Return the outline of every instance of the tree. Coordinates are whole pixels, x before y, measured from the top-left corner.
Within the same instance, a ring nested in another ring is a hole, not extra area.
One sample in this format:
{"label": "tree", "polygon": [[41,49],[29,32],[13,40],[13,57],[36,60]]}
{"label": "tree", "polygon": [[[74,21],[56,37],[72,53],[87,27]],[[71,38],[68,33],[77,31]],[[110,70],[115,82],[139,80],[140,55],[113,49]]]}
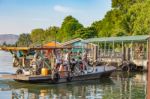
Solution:
{"label": "tree", "polygon": [[149,34],[150,32],[150,16],[149,18],[150,14],[150,1],[147,0],[147,1],[134,4],[133,6],[128,9],[128,12],[124,18],[123,24],[124,30],[130,34],[131,35],[142,35]]}
{"label": "tree", "polygon": [[149,0],[112,0],[112,7],[113,9],[107,12],[105,16],[102,20],[94,22],[92,25],[96,30],[96,33],[97,31],[99,37],[117,36],[130,35],[139,35],[148,34],[150,31],[149,26],[150,28],[150,19],[149,17],[150,13]]}
{"label": "tree", "polygon": [[121,26],[122,16],[121,18],[122,12],[116,9],[114,10],[112,10],[108,11],[106,15],[105,14],[105,18],[99,21],[94,22],[92,25],[92,27],[96,29],[96,33],[97,32],[99,37],[104,37],[115,36],[118,34],[116,33],[124,32]]}
{"label": "tree", "polygon": [[79,38],[77,37],[85,39],[95,37],[97,36],[97,33],[95,29],[91,27],[87,27],[89,28],[82,28],[76,31],[74,37],[77,38]]}
{"label": "tree", "polygon": [[2,45],[3,46],[7,46],[7,44],[5,40]]}
{"label": "tree", "polygon": [[21,33],[17,42],[16,41],[17,46],[29,46],[32,42],[30,34],[28,34],[22,33],[22,35]]}
{"label": "tree", "polygon": [[34,44],[42,44],[45,38],[43,37],[45,37],[44,34],[45,31],[43,29],[39,28],[40,29],[33,29],[31,33],[31,38]]}
{"label": "tree", "polygon": [[136,3],[139,3],[147,1],[148,0],[112,0],[112,8],[115,8],[120,9],[125,11],[126,10],[130,7]]}
{"label": "tree", "polygon": [[55,26],[51,27],[49,27],[49,28],[45,30],[44,37],[45,35],[44,39],[45,37],[45,41],[53,41],[61,39],[58,37],[58,36],[60,28]]}
{"label": "tree", "polygon": [[71,16],[67,16],[64,20],[61,27],[60,31],[60,35],[63,35],[62,41],[68,40],[72,38],[72,36],[76,33],[74,32],[80,29],[83,28],[83,25],[78,22],[78,20]]}

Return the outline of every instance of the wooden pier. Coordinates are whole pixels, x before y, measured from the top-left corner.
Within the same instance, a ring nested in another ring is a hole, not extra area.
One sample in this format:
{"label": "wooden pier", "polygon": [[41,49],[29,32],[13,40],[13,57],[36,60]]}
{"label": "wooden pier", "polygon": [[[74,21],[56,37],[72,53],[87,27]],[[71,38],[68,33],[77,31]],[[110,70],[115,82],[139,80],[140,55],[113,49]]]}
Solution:
{"label": "wooden pier", "polygon": [[[144,70],[148,70],[147,66],[148,64],[148,51],[150,48],[148,45],[149,45],[149,40],[150,36],[148,35],[137,35],[135,36],[129,36],[111,37],[93,38],[88,39],[81,41],[85,44],[84,46],[88,48],[87,44],[90,43],[96,44],[97,45],[97,49],[95,51],[96,54],[88,55],[93,61],[97,61],[101,63],[114,63],[118,64],[118,67],[122,66],[120,64],[124,62],[132,63],[136,65],[136,69],[141,71]],[[90,54],[90,51],[89,52]]]}

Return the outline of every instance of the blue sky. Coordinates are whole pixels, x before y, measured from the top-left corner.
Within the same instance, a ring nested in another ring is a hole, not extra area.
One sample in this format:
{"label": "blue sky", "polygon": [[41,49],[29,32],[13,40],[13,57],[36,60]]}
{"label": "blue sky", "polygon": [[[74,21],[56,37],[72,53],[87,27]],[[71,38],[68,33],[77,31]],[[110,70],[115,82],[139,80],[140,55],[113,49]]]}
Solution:
{"label": "blue sky", "polygon": [[68,15],[72,15],[74,17],[79,20],[79,22],[85,26],[90,26],[94,21],[99,20],[103,18],[107,11],[111,9],[111,0],[0,0],[0,34],[15,34],[26,33],[30,33],[32,29],[38,28],[42,28],[45,29],[51,26],[61,26],[61,22],[62,23],[64,18]]}

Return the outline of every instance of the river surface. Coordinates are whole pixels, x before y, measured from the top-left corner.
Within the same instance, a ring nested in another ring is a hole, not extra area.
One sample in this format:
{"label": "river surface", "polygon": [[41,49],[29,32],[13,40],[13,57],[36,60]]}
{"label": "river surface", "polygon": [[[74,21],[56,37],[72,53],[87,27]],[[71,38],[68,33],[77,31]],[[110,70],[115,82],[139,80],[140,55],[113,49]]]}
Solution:
{"label": "river surface", "polygon": [[[147,77],[147,73],[126,73],[116,72],[112,74],[110,78],[108,78],[93,80],[83,82],[79,82],[67,83],[51,85],[47,84],[29,84],[19,83],[12,80],[5,80],[1,78],[0,79],[0,99],[146,99]],[[7,73],[14,73],[15,71],[12,67],[12,58],[10,53],[6,52],[0,51],[0,75]]]}

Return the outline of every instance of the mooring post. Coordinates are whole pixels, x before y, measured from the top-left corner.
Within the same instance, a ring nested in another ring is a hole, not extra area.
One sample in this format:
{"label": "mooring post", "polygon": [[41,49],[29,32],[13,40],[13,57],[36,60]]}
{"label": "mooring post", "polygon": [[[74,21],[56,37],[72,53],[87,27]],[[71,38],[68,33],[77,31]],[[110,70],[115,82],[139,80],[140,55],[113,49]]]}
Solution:
{"label": "mooring post", "polygon": [[[150,99],[150,43],[147,45],[149,45],[148,48],[148,64],[147,68],[148,72],[147,77],[147,99]],[[148,39],[148,41],[149,41],[149,40]]]}

